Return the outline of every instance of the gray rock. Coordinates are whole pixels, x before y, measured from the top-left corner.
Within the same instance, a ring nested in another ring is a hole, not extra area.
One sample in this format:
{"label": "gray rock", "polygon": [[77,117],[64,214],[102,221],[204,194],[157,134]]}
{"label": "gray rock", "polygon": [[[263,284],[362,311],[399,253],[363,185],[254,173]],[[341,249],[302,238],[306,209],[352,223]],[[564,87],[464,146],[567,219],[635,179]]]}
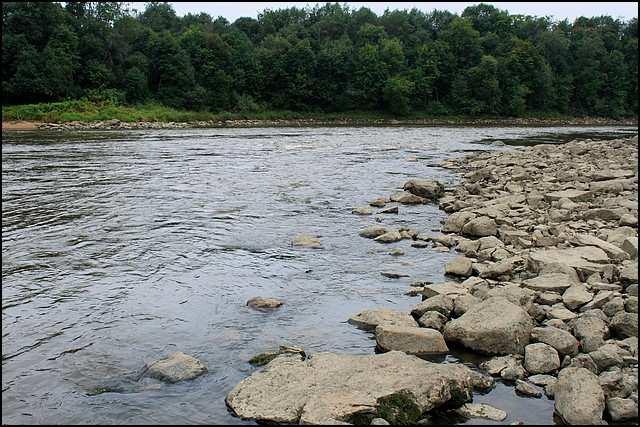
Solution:
{"label": "gray rock", "polygon": [[560,361],[558,353],[553,347],[544,343],[533,343],[535,344],[530,344],[525,347],[525,357],[524,366],[527,371],[532,374],[543,374],[555,371],[560,368]]}
{"label": "gray rock", "polygon": [[375,241],[381,243],[391,243],[399,241],[403,239],[402,235],[398,231],[392,230],[394,231],[388,231],[385,233],[374,238]]}
{"label": "gray rock", "polygon": [[180,352],[176,352],[171,354],[166,358],[154,362],[146,366],[145,376],[157,379],[166,382],[173,383],[193,379],[207,372],[207,367],[200,361],[193,357]]}
{"label": "gray rock", "polygon": [[462,228],[462,233],[469,236],[482,237],[495,235],[497,233],[497,229],[496,222],[492,219],[488,217],[478,217],[480,218],[475,218],[466,223]]}
{"label": "gray rock", "polygon": [[567,366],[572,367],[576,367],[583,368],[587,369],[596,375],[598,373],[598,369],[591,357],[587,354],[580,353],[576,357],[572,358],[570,364]]}
{"label": "gray rock", "polygon": [[390,197],[390,201],[399,203],[404,204],[422,204],[427,202],[428,200],[425,198],[418,196],[406,191],[402,191],[392,194]]}
{"label": "gray rock", "polygon": [[545,199],[549,201],[557,201],[561,199],[566,198],[572,201],[576,202],[589,200],[592,196],[592,193],[589,191],[584,191],[573,189],[567,189],[567,190],[551,192],[544,195]]}
{"label": "gray rock", "polygon": [[453,309],[453,299],[446,295],[437,295],[423,301],[417,305],[412,309],[411,314],[416,318],[420,318],[425,313],[429,311],[436,311],[440,313],[446,317],[448,317]]}
{"label": "gray rock", "polygon": [[593,299],[593,294],[587,290],[587,287],[583,284],[578,284],[574,284],[565,291],[562,296],[562,300],[565,306],[569,308],[574,310],[583,305],[589,302]]}
{"label": "gray rock", "polygon": [[609,317],[614,317],[616,313],[620,312],[625,310],[625,304],[624,300],[620,297],[614,297],[609,301],[602,307],[602,311]]}
{"label": "gray rock", "polygon": [[481,302],[482,300],[470,294],[465,295],[461,295],[456,297],[454,301],[454,306],[453,313],[455,317],[459,317],[468,311],[472,307]]}
{"label": "gray rock", "polygon": [[398,350],[410,354],[440,354],[448,352],[448,348],[441,333],[434,329],[397,326],[379,325],[376,329],[376,341],[379,348],[384,351]]}
{"label": "gray rock", "polygon": [[[636,296],[630,296],[625,303],[625,307],[624,305],[626,311],[632,313],[638,313],[638,297]],[[455,303],[454,305],[454,310],[455,308]]]}
{"label": "gray rock", "polygon": [[539,388],[525,381],[517,379],[516,384],[515,390],[519,393],[526,396],[535,397],[541,397],[543,393]]}
{"label": "gray rock", "polygon": [[359,236],[366,238],[368,238],[373,239],[382,235],[386,233],[387,232],[386,228],[379,226],[372,225],[365,228],[359,231]]}
{"label": "gray rock", "polygon": [[226,402],[231,411],[242,419],[252,419],[262,423],[319,424],[328,419],[350,421],[357,414],[367,413],[374,417],[383,418],[392,424],[401,422],[414,423],[426,412],[449,402],[460,405],[470,398],[472,388],[469,368],[459,364],[443,364],[431,363],[401,352],[394,351],[378,355],[350,355],[326,353],[318,353],[303,361],[285,356],[276,357],[263,371],[256,372],[235,386],[227,396]]}
{"label": "gray rock", "polygon": [[445,265],[445,274],[457,275],[459,276],[468,277],[472,272],[472,260],[468,258],[464,257],[457,257]]}
{"label": "gray rock", "polygon": [[438,331],[442,331],[447,321],[447,317],[440,313],[436,311],[427,311],[418,319],[418,323],[421,327],[434,329]]}
{"label": "gray rock", "polygon": [[613,422],[618,422],[630,420],[638,418],[638,403],[631,399],[613,398],[607,399],[607,409],[610,416]]}
{"label": "gray rock", "polygon": [[494,297],[486,300],[481,304],[475,305],[462,316],[447,323],[444,329],[444,336],[447,341],[459,342],[466,347],[483,353],[496,354],[522,353],[529,340],[530,333],[533,327],[533,321],[524,309],[502,297]]}
{"label": "gray rock", "polygon": [[442,229],[443,232],[448,232],[457,233],[461,232],[463,227],[467,222],[476,217],[475,213],[469,212],[455,212],[446,219]]}
{"label": "gray rock", "polygon": [[454,411],[459,415],[469,418],[484,418],[495,421],[503,421],[507,417],[507,413],[502,410],[486,404],[479,404],[467,403]]}
{"label": "gray rock", "polygon": [[441,197],[444,193],[444,186],[439,182],[434,180],[416,179],[411,179],[404,184],[403,189],[415,195],[428,199],[432,200],[436,200]]}
{"label": "gray rock", "polygon": [[634,336],[638,337],[638,314],[636,313],[619,312],[611,319],[610,327],[614,335],[621,338],[625,338]]}
{"label": "gray rock", "polygon": [[381,275],[388,278],[396,279],[406,277],[410,277],[408,274],[399,272],[391,271],[383,271],[385,272],[381,272]]}
{"label": "gray rock", "polygon": [[534,278],[523,281],[523,286],[536,291],[545,292],[563,292],[575,283],[573,278],[566,274],[560,273],[546,273]]}
{"label": "gray rock", "polygon": [[577,339],[567,331],[554,327],[536,327],[532,329],[531,338],[534,341],[541,342],[549,345],[558,351],[562,355],[574,355],[578,353],[579,343]]}
{"label": "gray rock", "polygon": [[600,371],[605,370],[613,366],[621,366],[623,363],[622,352],[620,348],[614,344],[605,344],[596,350],[589,353],[589,355],[596,365]]}
{"label": "gray rock", "polygon": [[638,250],[638,237],[626,237],[622,243],[621,248],[623,250],[627,253],[629,254],[630,259],[635,259],[637,258]]}
{"label": "gray rock", "polygon": [[627,266],[620,271],[620,281],[624,284],[638,283],[638,267],[637,263],[632,263]]}
{"label": "gray rock", "polygon": [[418,326],[415,320],[409,314],[385,308],[379,309],[365,310],[349,318],[348,322],[355,325],[360,328],[373,330],[379,325],[401,326],[408,327],[416,327]]}
{"label": "gray rock", "polygon": [[597,247],[603,250],[612,259],[621,261],[624,260],[629,259],[629,254],[625,251],[611,243],[601,240],[594,236],[586,234],[578,234],[574,237],[578,243],[582,245],[588,245]]}
{"label": "gray rock", "polygon": [[600,386],[597,376],[585,368],[576,368],[570,367],[561,370],[558,376],[558,381],[554,387],[555,411],[566,423],[574,425],[589,425],[596,424],[598,425],[603,423],[602,417],[605,406],[604,394]]}

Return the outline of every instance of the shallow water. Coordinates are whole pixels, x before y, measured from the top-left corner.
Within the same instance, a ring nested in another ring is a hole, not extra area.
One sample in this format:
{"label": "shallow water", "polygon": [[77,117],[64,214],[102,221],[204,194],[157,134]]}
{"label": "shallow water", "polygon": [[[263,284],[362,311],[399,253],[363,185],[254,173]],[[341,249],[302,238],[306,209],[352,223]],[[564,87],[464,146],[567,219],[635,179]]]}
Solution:
{"label": "shallow water", "polygon": [[[440,160],[475,150],[510,149],[491,141],[519,144],[562,141],[576,137],[610,136],[634,132],[636,128],[308,128],[228,129],[53,133],[3,132],[2,155],[2,423],[246,423],[228,414],[223,397],[238,382],[255,370],[246,361],[255,354],[285,344],[303,346],[307,352],[328,351],[372,354],[375,348],[373,336],[344,322],[360,309],[382,307],[407,310],[420,299],[402,295],[413,280],[443,281],[443,264],[456,255],[411,247],[409,240],[386,246],[358,237],[357,230],[374,222],[373,216],[352,215],[351,208],[396,191],[410,177],[436,178],[450,186],[458,182],[455,174],[435,166]],[[177,350],[199,357],[210,368],[208,374],[189,382],[170,385],[134,380],[144,364]],[[553,401],[516,397],[512,387],[503,385],[475,399],[509,411],[506,422],[553,423]],[[445,215],[435,205],[401,206],[399,215],[379,215],[383,226],[409,226],[424,232],[438,228]],[[244,306],[247,299],[257,295],[283,298],[285,305],[271,314],[253,311]],[[319,234],[324,250],[292,248],[289,241],[298,233]],[[380,276],[382,270],[408,271],[410,278],[390,279]],[[406,256],[394,257],[386,254],[393,246],[405,249]],[[116,391],[94,395],[99,388]]]}

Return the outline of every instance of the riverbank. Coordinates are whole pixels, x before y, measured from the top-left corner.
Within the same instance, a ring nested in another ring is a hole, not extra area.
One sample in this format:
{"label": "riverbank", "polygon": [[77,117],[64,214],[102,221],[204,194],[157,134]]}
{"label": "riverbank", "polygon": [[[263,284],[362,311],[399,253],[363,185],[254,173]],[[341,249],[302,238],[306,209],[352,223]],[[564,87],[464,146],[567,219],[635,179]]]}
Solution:
{"label": "riverbank", "polygon": [[[407,291],[424,299],[408,313],[385,309],[371,309],[353,315],[349,322],[374,333],[378,349],[385,355],[353,356],[325,353],[315,355],[285,354],[277,357],[262,370],[239,383],[227,396],[227,403],[236,416],[268,422],[305,423],[414,423],[429,419],[439,406],[459,406],[471,399],[473,390],[488,390],[499,380],[511,385],[515,394],[534,398],[546,395],[555,401],[555,413],[567,424],[595,424],[637,421],[638,338],[637,259],[638,242],[638,137],[606,141],[574,141],[560,146],[544,145],[501,152],[481,153],[445,161],[440,165],[463,174],[463,183],[446,191],[434,180],[411,180],[403,184],[403,191],[373,200],[370,206],[385,210],[404,204],[437,203],[449,215],[438,234],[404,228],[391,230],[376,224],[359,231],[360,236],[385,244],[408,239],[414,246],[446,251],[453,249],[461,254],[443,267],[450,280],[440,284],[416,283]],[[453,347],[495,357],[471,369],[459,363],[430,363],[404,355],[443,356]],[[468,403],[455,411],[463,416],[504,420],[507,414],[501,409]],[[382,272],[387,277],[403,277],[403,272]],[[425,387],[424,378],[437,380]]]}
{"label": "riverbank", "polygon": [[325,113],[282,111],[226,112],[183,111],[155,104],[147,104],[136,106],[128,106],[86,101],[67,101],[63,102],[8,106],[3,106],[2,119],[2,130],[99,130],[132,129],[218,128],[223,127],[303,127],[326,126],[549,126],[638,125],[637,117],[616,119],[597,117],[581,117],[542,115],[530,115],[526,117],[464,116],[434,116],[424,112],[414,112],[405,117],[398,117],[381,112],[355,111],[336,113]]}

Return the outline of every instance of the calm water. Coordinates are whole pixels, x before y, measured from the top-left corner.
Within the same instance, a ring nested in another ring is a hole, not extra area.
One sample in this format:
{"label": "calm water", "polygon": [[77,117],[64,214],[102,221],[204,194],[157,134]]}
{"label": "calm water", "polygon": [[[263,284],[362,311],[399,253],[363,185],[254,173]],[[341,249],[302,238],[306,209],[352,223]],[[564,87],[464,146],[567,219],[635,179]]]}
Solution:
{"label": "calm water", "polygon": [[[506,143],[548,142],[581,136],[634,132],[635,128],[276,128],[64,133],[3,133],[2,154],[2,423],[244,423],[228,413],[223,400],[227,392],[255,369],[246,362],[254,354],[285,344],[304,346],[307,352],[328,351],[372,354],[375,344],[371,335],[344,322],[350,315],[365,308],[384,307],[406,310],[420,300],[402,295],[412,280],[442,281],[443,264],[456,254],[410,247],[409,240],[386,246],[356,236],[359,229],[374,222],[374,217],[351,215],[351,208],[391,193],[412,177],[436,178],[451,186],[458,179],[451,173],[434,165],[440,160],[472,150],[510,149],[490,142],[497,139]],[[170,385],[134,378],[145,364],[178,349],[206,362],[210,373],[193,381]],[[501,384],[491,393],[476,397],[476,401],[492,403],[510,412],[506,423],[519,419],[529,422],[552,423],[552,400],[518,398],[511,387]],[[437,229],[445,214],[432,205],[400,207],[400,215],[381,215],[382,225],[412,227],[422,231]],[[254,312],[245,306],[246,300],[256,295],[281,298],[287,303],[274,313]],[[289,241],[298,233],[319,234],[324,250],[292,248]],[[382,270],[408,271],[410,278],[395,280],[380,276]],[[387,254],[391,247],[401,247],[407,254],[398,258]],[[90,396],[98,386],[116,391]]]}

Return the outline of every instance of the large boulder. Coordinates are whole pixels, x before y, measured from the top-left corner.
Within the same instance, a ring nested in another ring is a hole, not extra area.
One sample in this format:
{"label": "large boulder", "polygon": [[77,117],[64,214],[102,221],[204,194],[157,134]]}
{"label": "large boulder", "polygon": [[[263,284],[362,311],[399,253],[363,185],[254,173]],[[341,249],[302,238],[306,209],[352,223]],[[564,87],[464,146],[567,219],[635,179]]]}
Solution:
{"label": "large boulder", "polygon": [[566,423],[574,425],[596,425],[603,424],[602,415],[605,408],[605,397],[597,376],[587,369],[583,368],[568,367],[560,371],[557,382],[554,387],[555,411]]}
{"label": "large boulder", "polygon": [[416,179],[411,179],[404,184],[403,189],[415,195],[431,200],[435,200],[441,197],[444,193],[444,186],[439,182],[434,180]]}
{"label": "large boulder", "polygon": [[459,405],[471,398],[472,382],[470,369],[461,364],[445,364],[431,363],[402,352],[393,351],[377,355],[351,355],[328,353],[318,353],[305,360],[284,355],[278,357],[268,364],[263,371],[255,373],[242,381],[227,395],[226,402],[231,411],[243,419],[252,419],[262,423],[297,424],[320,424],[329,419],[346,422],[381,417],[393,424],[417,422],[425,412],[449,402]]}
{"label": "large boulder", "polygon": [[448,348],[441,333],[435,329],[398,326],[381,325],[376,328],[376,342],[379,348],[384,351],[398,350],[410,354],[422,355],[427,354],[440,354],[448,352]]}
{"label": "large boulder", "polygon": [[638,337],[638,313],[619,312],[611,319],[610,327],[614,335],[620,338],[634,337]]}
{"label": "large boulder", "polygon": [[444,336],[447,341],[459,342],[470,349],[489,354],[498,354],[523,353],[525,347],[529,342],[530,334],[533,327],[533,321],[524,309],[503,297],[492,297],[479,304],[473,306],[460,317],[451,321],[445,325]]}
{"label": "large boulder", "polygon": [[579,244],[587,246],[594,246],[599,248],[606,252],[608,256],[612,259],[617,260],[625,260],[631,258],[627,252],[611,243],[602,240],[594,236],[586,234],[578,234],[574,237]]}
{"label": "large boulder", "polygon": [[376,309],[364,310],[349,318],[348,322],[355,325],[360,328],[373,330],[379,325],[386,325],[410,327],[416,327],[418,326],[415,320],[407,313],[397,311],[385,308]]}
{"label": "large boulder", "polygon": [[525,355],[524,366],[527,371],[532,374],[543,374],[555,371],[560,368],[560,361],[558,353],[553,347],[544,343],[534,343],[526,346],[525,349]]}
{"label": "large boulder", "polygon": [[533,251],[528,255],[527,264],[528,269],[534,272],[542,272],[554,268],[571,267],[584,276],[587,276],[593,273],[602,271],[609,262],[609,258],[603,250],[594,246],[583,246],[561,249],[544,249]]}
{"label": "large boulder", "polygon": [[467,277],[471,275],[472,271],[472,260],[469,258],[460,256],[455,258],[449,262],[445,266],[445,274],[455,275],[460,276]]}
{"label": "large boulder", "polygon": [[549,345],[558,351],[562,355],[573,355],[577,354],[579,347],[579,342],[572,334],[564,330],[551,326],[546,327],[536,327],[532,329],[531,338],[534,341],[541,342]]}

